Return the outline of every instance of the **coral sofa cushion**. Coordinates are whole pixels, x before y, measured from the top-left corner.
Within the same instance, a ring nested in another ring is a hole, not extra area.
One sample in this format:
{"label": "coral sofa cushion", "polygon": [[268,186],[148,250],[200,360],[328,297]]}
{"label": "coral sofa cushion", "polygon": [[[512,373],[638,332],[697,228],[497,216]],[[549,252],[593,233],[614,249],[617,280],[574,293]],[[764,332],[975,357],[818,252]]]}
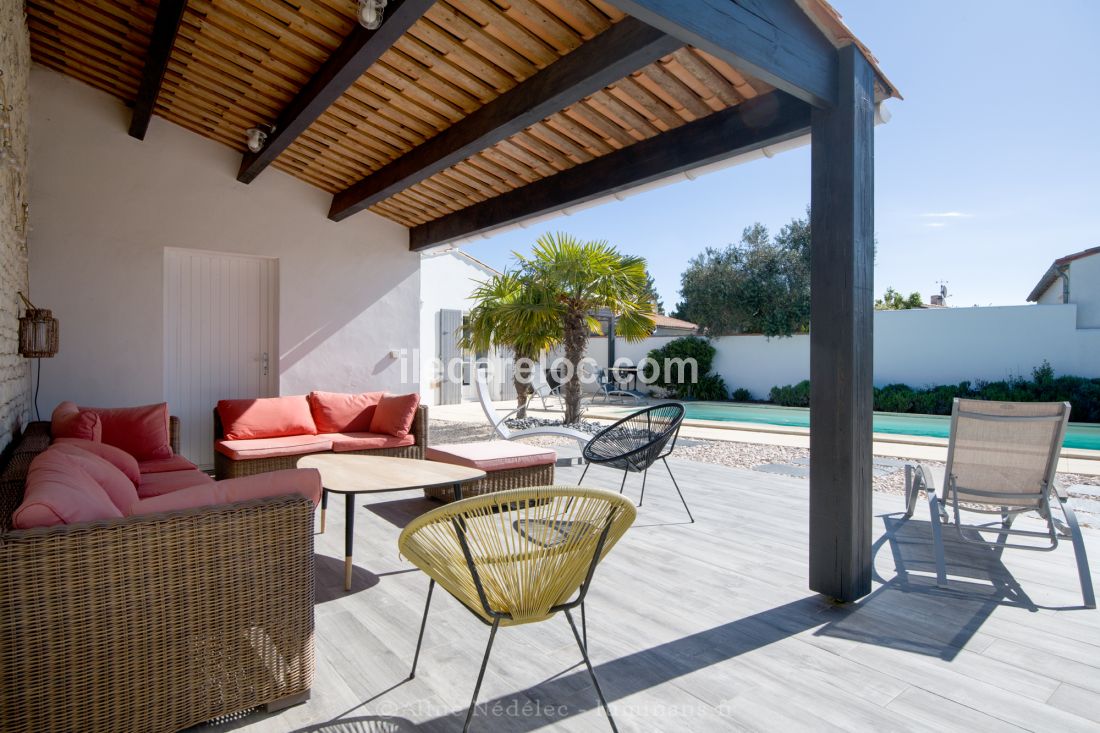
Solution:
{"label": "coral sofa cushion", "polygon": [[52,413],[50,430],[52,438],[71,438],[99,442],[102,438],[102,424],[98,414],[93,411],[81,410],[75,403],[67,401],[59,404]]}
{"label": "coral sofa cushion", "polygon": [[110,462],[101,457],[72,444],[59,444],[47,449],[68,454],[75,462],[80,467],[97,482],[120,512],[125,513],[138,497],[138,492],[133,482],[118,468]]}
{"label": "coral sofa cushion", "polygon": [[317,431],[306,396],[301,395],[271,398],[223,400],[218,402],[217,407],[223,430],[223,437],[228,440],[239,440],[304,435],[316,435]]}
{"label": "coral sofa cushion", "polygon": [[175,491],[140,501],[133,506],[131,514],[144,514],[215,506],[261,498],[296,494],[300,494],[317,505],[321,494],[321,474],[314,469],[289,469],[211,483]]}
{"label": "coral sofa cushion", "polygon": [[196,469],[143,474],[137,490],[138,499],[143,499],[197,486],[214,483],[214,479],[207,474]]}
{"label": "coral sofa cushion", "polygon": [[415,444],[415,436],[407,434],[403,437],[397,437],[390,435],[365,432],[351,433],[331,433],[317,436],[331,440],[333,451],[338,453],[342,452],[372,450],[411,446]]}
{"label": "coral sofa cushion", "polygon": [[389,395],[383,396],[376,408],[370,427],[369,432],[386,434],[401,438],[409,434],[419,403],[419,394],[413,393],[405,395]]}
{"label": "coral sofa cushion", "polygon": [[137,463],[138,468],[141,474],[146,474],[196,470],[197,466],[193,463],[182,456],[178,455],[174,455],[168,458],[148,460]]}
{"label": "coral sofa cushion", "polygon": [[488,441],[473,443],[442,444],[426,448],[425,457],[429,460],[470,467],[488,472],[511,469],[525,468],[556,463],[556,454],[554,450],[516,442],[504,441]]}
{"label": "coral sofa cushion", "polygon": [[222,440],[214,442],[216,451],[234,460],[245,460],[300,455],[332,450],[332,441],[327,437],[315,435],[303,435],[241,440]]}
{"label": "coral sofa cushion", "polygon": [[28,470],[23,501],[12,517],[13,525],[17,530],[115,518],[119,518],[123,515],[97,481],[80,466],[73,456],[63,451],[46,450],[33,460]]}
{"label": "coral sofa cushion", "polygon": [[168,458],[172,455],[169,436],[169,415],[167,403],[159,403],[142,406],[119,408],[80,408],[96,412],[102,423],[102,442],[115,446],[129,453],[139,461]]}
{"label": "coral sofa cushion", "polygon": [[384,395],[383,391],[351,394],[315,391],[308,395],[308,401],[318,434],[329,433],[355,433],[368,432],[377,406]]}
{"label": "coral sofa cushion", "polygon": [[62,438],[54,441],[53,445],[58,446],[68,445],[95,455],[109,462],[123,473],[136,487],[140,481],[140,470],[138,462],[134,457],[122,449],[104,443],[70,438]]}

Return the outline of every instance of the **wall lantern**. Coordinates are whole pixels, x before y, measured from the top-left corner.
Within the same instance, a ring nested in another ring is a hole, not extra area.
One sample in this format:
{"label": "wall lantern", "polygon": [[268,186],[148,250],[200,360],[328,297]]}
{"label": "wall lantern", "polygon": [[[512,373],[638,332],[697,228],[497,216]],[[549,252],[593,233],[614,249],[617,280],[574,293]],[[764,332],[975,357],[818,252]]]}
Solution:
{"label": "wall lantern", "polygon": [[58,320],[53,317],[50,310],[37,308],[20,291],[19,295],[26,307],[25,315],[19,319],[19,354],[26,358],[46,358],[55,356],[58,352],[59,346],[59,327]]}

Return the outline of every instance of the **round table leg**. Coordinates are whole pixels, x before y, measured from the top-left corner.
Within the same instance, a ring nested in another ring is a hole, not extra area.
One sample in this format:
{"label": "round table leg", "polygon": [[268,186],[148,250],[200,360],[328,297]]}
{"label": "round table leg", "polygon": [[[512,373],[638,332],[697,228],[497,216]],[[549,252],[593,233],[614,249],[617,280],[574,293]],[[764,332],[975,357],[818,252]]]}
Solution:
{"label": "round table leg", "polygon": [[356,495],[352,493],[345,494],[346,502],[345,509],[346,513],[345,526],[345,591],[351,590],[352,570],[352,556],[355,502]]}
{"label": "round table leg", "polygon": [[320,533],[324,533],[326,530],[326,516],[329,493],[326,489],[322,489],[320,519]]}
{"label": "round table leg", "polygon": [[462,486],[460,482],[453,483],[453,496],[455,501],[460,500],[463,498]]}

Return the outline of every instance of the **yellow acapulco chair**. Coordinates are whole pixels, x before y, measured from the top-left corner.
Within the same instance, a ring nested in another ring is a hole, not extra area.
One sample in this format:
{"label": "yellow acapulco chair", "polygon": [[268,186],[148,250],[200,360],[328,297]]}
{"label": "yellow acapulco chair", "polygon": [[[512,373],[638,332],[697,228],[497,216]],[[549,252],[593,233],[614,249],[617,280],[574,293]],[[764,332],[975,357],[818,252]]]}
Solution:
{"label": "yellow acapulco chair", "polygon": [[414,677],[434,587],[438,583],[491,629],[463,731],[468,731],[498,627],[544,621],[564,611],[613,731],[617,729],[587,654],[587,639],[583,641],[570,611],[580,606],[584,623],[583,603],[597,565],[633,523],[637,513],[632,503],[615,493],[589,488],[554,486],[501,491],[457,501],[415,518],[402,532],[398,541],[401,553],[431,578],[410,678]]}

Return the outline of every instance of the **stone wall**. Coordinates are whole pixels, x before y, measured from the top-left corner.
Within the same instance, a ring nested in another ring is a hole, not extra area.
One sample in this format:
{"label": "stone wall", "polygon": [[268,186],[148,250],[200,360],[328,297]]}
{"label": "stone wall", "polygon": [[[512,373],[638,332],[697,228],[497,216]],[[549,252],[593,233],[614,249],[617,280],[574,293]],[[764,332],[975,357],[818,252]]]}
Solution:
{"label": "stone wall", "polygon": [[18,317],[22,313],[18,291],[26,293],[28,288],[27,249],[27,202],[29,194],[27,169],[29,49],[23,3],[19,0],[0,0],[0,450],[9,444],[13,435],[29,418],[30,362],[18,355]]}

